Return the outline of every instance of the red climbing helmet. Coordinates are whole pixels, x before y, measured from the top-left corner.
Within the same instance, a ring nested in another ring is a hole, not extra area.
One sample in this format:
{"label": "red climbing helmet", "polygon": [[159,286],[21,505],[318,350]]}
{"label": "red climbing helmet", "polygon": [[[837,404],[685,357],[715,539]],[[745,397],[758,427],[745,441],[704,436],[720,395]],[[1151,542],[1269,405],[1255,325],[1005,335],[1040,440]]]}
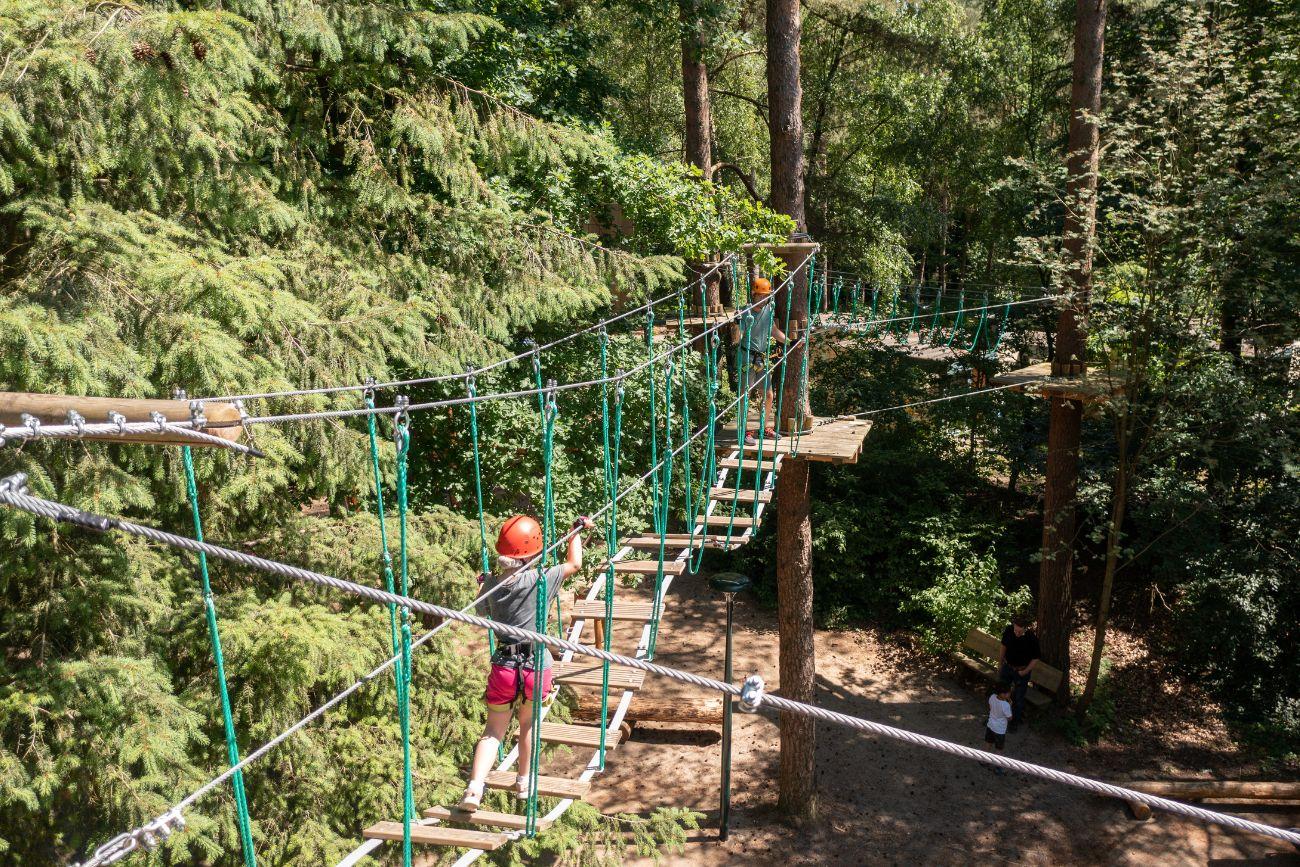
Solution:
{"label": "red climbing helmet", "polygon": [[517,559],[527,559],[537,554],[542,550],[543,542],[541,526],[532,518],[525,515],[516,515],[505,522],[499,533],[496,548],[497,554]]}

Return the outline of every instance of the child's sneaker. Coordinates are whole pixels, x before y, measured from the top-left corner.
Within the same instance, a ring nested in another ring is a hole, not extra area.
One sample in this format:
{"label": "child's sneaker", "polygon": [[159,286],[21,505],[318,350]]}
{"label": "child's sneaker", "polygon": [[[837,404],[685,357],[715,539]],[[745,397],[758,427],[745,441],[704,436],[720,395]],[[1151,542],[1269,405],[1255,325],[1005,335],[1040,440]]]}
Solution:
{"label": "child's sneaker", "polygon": [[459,811],[468,812],[473,812],[477,810],[481,803],[484,792],[484,783],[480,781],[471,781],[467,786],[465,791],[455,809]]}
{"label": "child's sneaker", "polygon": [[747,431],[744,440],[746,446],[754,446],[758,445],[755,433],[751,431]]}

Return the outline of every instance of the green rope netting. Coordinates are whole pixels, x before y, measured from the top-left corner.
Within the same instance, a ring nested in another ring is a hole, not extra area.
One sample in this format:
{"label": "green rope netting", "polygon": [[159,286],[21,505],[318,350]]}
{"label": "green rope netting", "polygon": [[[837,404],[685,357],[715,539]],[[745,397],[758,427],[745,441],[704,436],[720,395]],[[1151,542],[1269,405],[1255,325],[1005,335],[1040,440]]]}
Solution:
{"label": "green rope netting", "polygon": [[[204,552],[198,551],[199,574],[206,621],[213,656],[229,764],[233,767],[240,763],[240,754],[232,716],[216,609],[211,589],[207,559]],[[245,867],[255,867],[256,859],[242,769],[232,774],[231,781],[236,807],[236,816]],[[191,508],[195,538],[199,543],[204,540],[192,454],[190,446],[183,446],[182,453],[188,496]]]}

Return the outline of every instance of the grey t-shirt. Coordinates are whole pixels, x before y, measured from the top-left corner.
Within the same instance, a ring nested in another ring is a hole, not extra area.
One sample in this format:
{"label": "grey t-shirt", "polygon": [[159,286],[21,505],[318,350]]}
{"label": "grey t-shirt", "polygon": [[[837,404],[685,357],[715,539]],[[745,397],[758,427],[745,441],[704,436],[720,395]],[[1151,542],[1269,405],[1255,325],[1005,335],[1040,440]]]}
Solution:
{"label": "grey t-shirt", "polygon": [[[541,571],[537,568],[506,575],[492,573],[484,577],[482,592],[495,591],[485,599],[477,603],[476,608],[479,615],[522,629],[535,630],[538,587]],[[546,571],[547,603],[548,608],[560,591],[563,579],[563,565],[556,565]],[[517,639],[497,633],[498,643],[514,643]],[[552,658],[548,650],[544,654],[543,670],[551,666]]]}
{"label": "grey t-shirt", "polygon": [[769,345],[774,322],[774,302],[769,302],[755,312],[750,328],[747,335],[742,333],[742,342],[746,351],[753,355],[766,355],[769,350]]}

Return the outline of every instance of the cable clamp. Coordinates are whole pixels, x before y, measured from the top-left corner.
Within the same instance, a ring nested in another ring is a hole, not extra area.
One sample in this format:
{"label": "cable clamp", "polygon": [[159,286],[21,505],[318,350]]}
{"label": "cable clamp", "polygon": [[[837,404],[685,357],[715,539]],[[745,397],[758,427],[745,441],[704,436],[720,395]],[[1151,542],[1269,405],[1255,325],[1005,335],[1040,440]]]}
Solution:
{"label": "cable clamp", "polygon": [[367,375],[363,381],[363,397],[368,400],[373,401],[376,391],[377,379],[372,375]]}
{"label": "cable clamp", "polygon": [[198,400],[190,402],[189,406],[191,418],[191,425],[193,429],[202,430],[207,424],[207,420],[203,410],[203,402]]}
{"label": "cable clamp", "polygon": [[402,395],[397,395],[394,401],[394,406],[397,410],[394,416],[394,439],[399,451],[409,444],[408,434],[409,430],[409,417],[408,408],[410,404],[409,397]]}
{"label": "cable clamp", "polygon": [[27,491],[26,485],[28,478],[26,473],[18,472],[7,477],[0,479],[0,494],[11,494],[24,495]]}
{"label": "cable clamp", "polygon": [[758,711],[765,695],[765,684],[763,678],[757,674],[752,674],[743,682],[740,699],[740,709],[747,713],[754,713]]}
{"label": "cable clamp", "polygon": [[154,422],[158,428],[158,432],[162,433],[166,432],[168,421],[166,417],[163,413],[156,411],[152,411],[150,414],[150,420]]}
{"label": "cable clamp", "polygon": [[126,433],[125,426],[127,422],[126,417],[121,413],[114,411],[109,411],[108,416],[108,422],[117,426],[119,435],[123,435]]}
{"label": "cable clamp", "polygon": [[471,365],[467,365],[465,369],[465,381],[468,394],[472,397],[476,395],[476,369]]}
{"label": "cable clamp", "polygon": [[28,428],[33,436],[39,435],[41,423],[39,418],[29,413],[21,413],[21,420],[24,426]]}
{"label": "cable clamp", "polygon": [[556,397],[557,387],[557,381],[551,378],[547,383],[546,391],[547,396],[546,410],[554,415],[558,415],[558,406]]}
{"label": "cable clamp", "polygon": [[617,406],[622,403],[625,393],[624,379],[626,374],[624,370],[620,368],[616,373],[616,377],[617,387],[615,391],[615,405]]}
{"label": "cable clamp", "polygon": [[84,428],[85,424],[85,420],[83,416],[74,409],[68,409],[66,417],[67,423],[73,426],[77,431],[78,435],[84,436],[85,432]]}
{"label": "cable clamp", "polygon": [[7,440],[5,436],[5,432],[7,429],[4,424],[0,424],[0,448],[7,444]]}

